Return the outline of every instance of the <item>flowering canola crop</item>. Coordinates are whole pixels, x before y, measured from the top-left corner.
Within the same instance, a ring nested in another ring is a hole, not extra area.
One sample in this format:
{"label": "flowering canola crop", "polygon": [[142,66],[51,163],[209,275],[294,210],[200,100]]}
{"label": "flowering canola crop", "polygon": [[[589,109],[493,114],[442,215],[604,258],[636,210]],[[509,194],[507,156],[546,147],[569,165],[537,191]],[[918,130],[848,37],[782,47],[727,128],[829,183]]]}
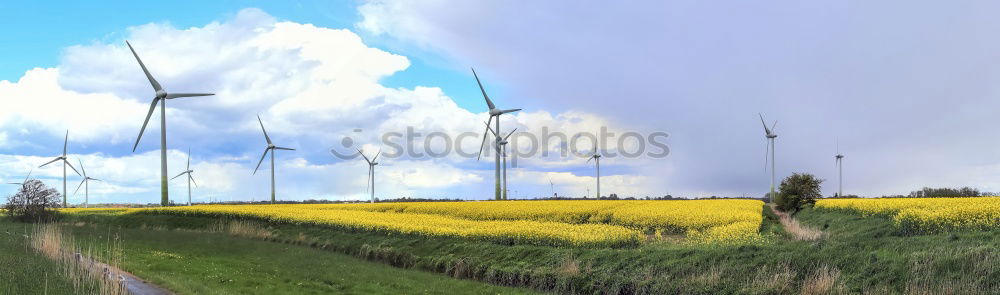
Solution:
{"label": "flowering canola crop", "polygon": [[645,233],[664,232],[683,234],[696,241],[722,242],[748,241],[757,237],[761,219],[762,202],[753,200],[632,201],[500,201],[478,202],[433,202],[354,204],[234,205],[201,205],[197,206],[132,209],[62,209],[67,214],[157,214],[202,215],[257,218],[279,222],[320,224],[350,230],[466,238],[510,244],[607,246],[624,246],[637,244],[645,238]]}
{"label": "flowering canola crop", "polygon": [[830,199],[817,201],[815,208],[840,209],[855,211],[867,216],[877,215],[891,218],[898,227],[907,232],[934,232],[960,230],[987,230],[997,228],[1000,224],[1000,197],[979,197],[977,198],[893,198],[871,199]]}

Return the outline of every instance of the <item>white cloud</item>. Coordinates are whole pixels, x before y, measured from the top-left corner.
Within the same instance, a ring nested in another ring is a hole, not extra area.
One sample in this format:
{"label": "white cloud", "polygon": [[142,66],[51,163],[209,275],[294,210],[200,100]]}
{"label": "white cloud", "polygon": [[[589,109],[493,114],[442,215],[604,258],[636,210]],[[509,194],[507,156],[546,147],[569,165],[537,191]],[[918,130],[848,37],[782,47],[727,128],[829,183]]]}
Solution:
{"label": "white cloud", "polygon": [[[278,198],[284,199],[330,198],[365,199],[365,164],[359,160],[338,161],[325,152],[328,147],[338,145],[343,135],[355,135],[354,128],[364,131],[355,141],[373,151],[377,133],[404,132],[411,127],[421,133],[443,132],[453,137],[467,131],[478,135],[462,142],[464,151],[476,151],[486,115],[461,108],[438,87],[390,88],[382,85],[379,80],[409,68],[408,58],[368,46],[352,31],[277,20],[258,9],[244,9],[230,20],[180,30],[168,24],[150,24],[129,28],[127,37],[151,72],[169,92],[215,92],[216,96],[170,100],[167,104],[169,178],[182,171],[187,154],[174,148],[194,147],[195,201],[208,199],[263,199],[269,196],[269,163],[264,163],[256,175],[250,175],[264,146],[255,114],[259,114],[276,144],[299,149],[293,152],[276,152]],[[148,109],[152,91],[124,42],[74,46],[66,49],[58,67],[30,70],[18,82],[0,81],[0,97],[18,97],[13,106],[0,109],[0,160],[0,176],[11,179],[45,160],[49,152],[28,156],[44,150],[70,128],[70,158],[83,160],[90,174],[107,182],[91,186],[92,199],[152,203],[159,200],[159,112],[153,115],[137,153],[127,153]],[[377,193],[393,196],[485,198],[492,192],[492,165],[452,154],[445,158],[382,158],[376,170]],[[598,116],[581,112],[554,114],[538,109],[504,117],[504,128],[537,133],[544,127],[569,134],[581,131],[595,132],[600,127],[614,124]],[[511,182],[532,182],[526,175],[544,173],[533,169],[582,165],[582,159],[525,159]],[[652,185],[634,176],[621,173],[601,178],[609,185],[619,184],[623,191]],[[186,182],[180,177],[170,182],[171,199],[180,202],[186,199]],[[559,174],[565,186],[585,187],[586,178],[565,172]],[[61,175],[61,171],[47,167],[36,174],[52,185]]]}

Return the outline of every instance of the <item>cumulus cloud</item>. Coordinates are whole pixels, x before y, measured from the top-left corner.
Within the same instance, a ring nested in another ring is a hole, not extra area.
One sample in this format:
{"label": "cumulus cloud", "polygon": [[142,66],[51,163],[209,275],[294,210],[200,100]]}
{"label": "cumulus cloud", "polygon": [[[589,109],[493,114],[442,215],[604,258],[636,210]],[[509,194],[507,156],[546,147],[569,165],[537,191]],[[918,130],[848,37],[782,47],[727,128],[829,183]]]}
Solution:
{"label": "cumulus cloud", "polygon": [[[439,88],[432,85],[409,88],[389,88],[379,81],[410,67],[409,58],[366,45],[355,32],[279,20],[258,9],[244,9],[231,18],[199,27],[177,28],[169,24],[155,23],[128,28],[127,38],[156,79],[170,92],[213,92],[216,96],[174,99],[166,102],[169,178],[181,172],[190,146],[193,152],[192,167],[197,184],[195,201],[264,199],[269,197],[269,166],[266,162],[256,175],[250,175],[265,145],[256,116],[260,117],[277,145],[297,148],[295,152],[276,152],[277,188],[279,199],[364,199],[366,165],[358,159],[337,159],[328,150],[341,144],[344,136],[352,136],[355,147],[377,148],[380,134],[413,130],[426,134],[438,132],[454,137],[465,132],[476,135],[460,143],[465,151],[476,152],[486,115],[461,108]],[[159,112],[155,112],[135,154],[130,149],[154,93],[122,39],[121,43],[77,45],[66,49],[57,67],[32,69],[16,82],[0,81],[0,97],[17,97],[12,107],[0,109],[0,177],[13,179],[57,152],[64,131],[70,129],[70,159],[83,161],[91,175],[106,181],[91,186],[92,200],[153,203],[159,200]],[[384,158],[375,172],[379,192],[391,196],[488,198],[492,190],[492,164],[452,154],[443,158],[401,156]],[[551,113],[540,109],[506,116],[503,128],[532,132],[545,128],[566,133],[595,130],[615,123],[587,112]],[[526,161],[534,167],[521,166],[518,173],[543,173],[535,170],[581,160],[553,158]],[[181,202],[186,198],[186,182],[179,178],[170,182],[172,200]],[[48,167],[38,170],[37,176],[53,186],[62,172]],[[639,189],[628,169],[606,179]],[[566,181],[565,185],[582,186],[584,182]]]}

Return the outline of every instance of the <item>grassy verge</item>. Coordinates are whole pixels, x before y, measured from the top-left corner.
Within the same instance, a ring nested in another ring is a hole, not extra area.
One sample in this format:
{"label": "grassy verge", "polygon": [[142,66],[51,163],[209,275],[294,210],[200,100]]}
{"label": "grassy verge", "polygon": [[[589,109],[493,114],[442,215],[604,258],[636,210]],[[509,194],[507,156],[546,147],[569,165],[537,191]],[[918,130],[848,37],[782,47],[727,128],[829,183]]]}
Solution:
{"label": "grassy verge", "polygon": [[181,294],[414,294],[508,294],[531,293],[530,291],[489,285],[474,281],[460,280],[433,273],[401,269],[319,249],[249,239],[211,232],[143,229],[78,223],[64,226],[64,231],[72,234],[81,243],[99,248],[107,245],[108,235],[120,235],[125,258],[119,266],[140,277]]}
{"label": "grassy verge", "polygon": [[[765,294],[808,293],[853,293],[872,292],[881,294],[904,293],[1000,293],[1000,230],[911,236],[900,235],[887,219],[867,218],[852,214],[807,209],[796,215],[804,224],[827,231],[830,235],[817,241],[794,241],[778,224],[778,217],[766,210],[761,232],[770,238],[759,245],[705,245],[676,243],[668,241],[645,243],[634,248],[593,248],[510,245],[456,239],[339,231],[326,227],[298,224],[266,224],[266,234],[255,235],[261,240],[347,254],[404,268],[420,269],[502,285],[526,287],[561,293],[604,293]],[[157,227],[207,230],[230,221],[207,217],[136,214],[121,216],[86,215],[70,217],[83,222],[133,227]]]}
{"label": "grassy verge", "polygon": [[63,268],[54,261],[42,256],[29,246],[30,242],[28,237],[32,232],[32,224],[27,224],[10,222],[5,217],[0,217],[0,294],[71,294],[78,293],[74,287],[73,280],[65,276]]}

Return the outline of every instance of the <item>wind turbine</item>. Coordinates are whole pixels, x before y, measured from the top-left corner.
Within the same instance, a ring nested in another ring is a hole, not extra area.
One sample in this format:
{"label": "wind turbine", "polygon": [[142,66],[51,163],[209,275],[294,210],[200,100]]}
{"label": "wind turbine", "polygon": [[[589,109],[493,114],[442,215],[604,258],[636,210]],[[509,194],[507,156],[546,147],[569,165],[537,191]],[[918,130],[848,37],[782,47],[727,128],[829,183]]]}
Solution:
{"label": "wind turbine", "polygon": [[192,203],[191,198],[191,185],[193,182],[197,188],[197,185],[192,176],[193,171],[190,167],[190,147],[189,149],[186,170],[187,171],[182,172],[176,176],[170,179],[172,180],[183,175],[187,174],[188,184],[188,205],[189,207]]}
{"label": "wind turbine", "polygon": [[161,206],[167,206],[169,202],[168,192],[167,159],[165,107],[165,101],[169,99],[187,97],[210,96],[215,94],[207,93],[169,93],[163,89],[161,85],[155,80],[127,40],[126,43],[133,54],[151,85],[155,91],[155,95],[152,101],[148,112],[133,148],[134,153],[147,125],[151,116],[155,110],[158,102],[160,106],[160,111],[161,118],[160,122],[161,155]]}
{"label": "wind turbine", "polygon": [[33,172],[33,168],[31,169],[30,169],[24,181],[20,183],[14,182],[10,182],[7,184],[16,185],[21,185],[22,187],[22,188],[27,185],[26,184],[29,178],[31,173]]}
{"label": "wind turbine", "polygon": [[101,180],[94,178],[88,176],[85,170],[84,166],[80,160],[78,159],[83,174],[82,175],[83,179],[80,184],[76,190],[74,194],[78,193],[81,186],[83,186],[85,190],[85,200],[84,207],[87,208],[89,207],[89,180],[101,181]]}
{"label": "wind turbine", "polygon": [[274,154],[274,150],[294,150],[296,149],[275,146],[270,139],[258,114],[258,119],[267,143],[267,146],[259,162],[252,175],[254,175],[259,168],[264,159],[270,151],[271,161],[271,203],[274,204],[275,202],[275,177]]}
{"label": "wind turbine", "polygon": [[554,192],[554,184],[551,180],[551,178],[549,178],[550,186],[550,192],[552,197],[556,197],[555,193]]}
{"label": "wind turbine", "polygon": [[759,116],[765,131],[765,135],[767,143],[766,144],[767,147],[765,153],[765,173],[767,170],[767,166],[768,160],[767,155],[770,151],[771,175],[771,184],[770,188],[769,201],[774,202],[775,188],[776,179],[775,172],[775,139],[777,135],[774,131],[776,124],[776,120],[769,128],[766,124],[761,114],[759,112]]}
{"label": "wind turbine", "polygon": [[[522,109],[509,109],[505,110],[497,109],[493,102],[489,98],[474,69],[472,70],[478,85],[483,95],[489,109],[489,119],[487,122],[487,126],[496,117],[495,125],[493,129],[500,130],[500,116],[504,114],[520,111]],[[501,200],[501,157],[498,152],[495,156],[495,200]],[[483,139],[480,150],[480,157],[487,136],[489,131],[484,131]]]}
{"label": "wind turbine", "polygon": [[[596,166],[597,177],[596,178],[597,182],[596,183],[596,198],[601,198],[600,189],[600,160],[601,156],[597,150],[597,145],[596,141],[595,141],[592,155],[588,159],[588,164],[591,160],[595,160]],[[589,189],[588,192],[589,195]]]}
{"label": "wind turbine", "polygon": [[838,141],[837,148],[837,154],[835,155],[836,165],[838,169],[838,197],[843,197],[842,186],[842,160],[845,156],[839,152],[839,143]]}
{"label": "wind turbine", "polygon": [[374,190],[375,186],[374,179],[374,167],[378,164],[377,159],[380,155],[380,151],[371,159],[364,155],[364,154],[359,148],[358,150],[359,154],[364,158],[369,166],[368,175],[368,181],[366,184],[366,191],[370,184],[371,203],[375,203]]}
{"label": "wind turbine", "polygon": [[66,167],[68,166],[74,170],[79,176],[81,174],[71,165],[67,159],[68,129],[64,139],[64,146],[62,155],[54,158],[53,160],[39,166],[39,168],[43,167],[51,163],[58,161],[62,161],[63,165],[63,208],[67,207],[67,201],[66,192],[67,194],[66,185]]}
{"label": "wind turbine", "polygon": [[502,156],[502,171],[503,169],[502,178],[503,193],[502,200],[508,200],[507,177],[506,145],[509,143],[508,138],[518,129],[516,128],[510,132],[506,136],[502,136],[490,127],[488,123],[486,123],[486,128],[495,136],[496,142],[496,152]]}

